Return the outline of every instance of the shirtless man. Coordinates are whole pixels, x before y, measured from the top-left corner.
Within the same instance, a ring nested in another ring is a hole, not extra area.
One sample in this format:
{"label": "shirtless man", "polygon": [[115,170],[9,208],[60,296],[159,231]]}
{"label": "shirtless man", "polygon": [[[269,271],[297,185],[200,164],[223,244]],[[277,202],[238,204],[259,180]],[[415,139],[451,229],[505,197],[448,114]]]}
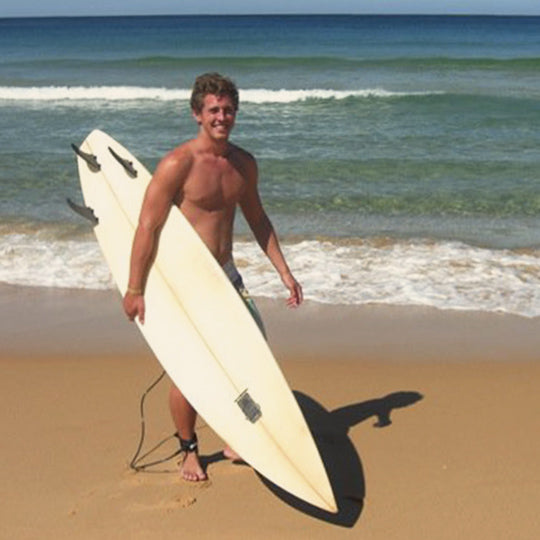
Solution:
{"label": "shirtless man", "polygon": [[[143,324],[145,314],[144,291],[146,280],[157,244],[160,230],[167,218],[170,208],[176,204],[236,286],[241,285],[241,279],[232,262],[233,224],[237,205],[239,205],[258,243],[276,269],[289,293],[287,306],[297,307],[303,300],[301,285],[294,278],[281,251],[276,233],[262,205],[257,186],[258,179],[257,164],[252,155],[230,142],[229,137],[234,126],[238,105],[238,91],[232,81],[214,72],[196,78],[191,98],[192,113],[199,126],[197,137],[175,148],[161,160],[146,191],[132,248],[129,284],[123,303],[128,318],[133,321],[137,316]],[[170,389],[169,402],[171,413],[185,456],[181,469],[183,478],[189,481],[205,480],[206,476],[198,457],[195,430],[196,412],[176,386]],[[223,453],[229,458],[238,458],[228,446]]]}

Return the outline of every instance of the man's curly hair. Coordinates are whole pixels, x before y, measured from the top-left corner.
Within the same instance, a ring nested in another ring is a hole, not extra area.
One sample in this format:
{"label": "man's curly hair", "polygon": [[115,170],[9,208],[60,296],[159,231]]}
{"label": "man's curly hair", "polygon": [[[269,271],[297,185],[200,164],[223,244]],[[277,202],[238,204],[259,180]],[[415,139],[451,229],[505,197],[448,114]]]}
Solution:
{"label": "man's curly hair", "polygon": [[238,90],[235,84],[232,80],[217,73],[206,73],[196,78],[192,91],[190,102],[192,110],[196,113],[200,113],[204,103],[204,99],[206,95],[229,96],[232,100],[235,111],[237,111],[239,106],[239,95]]}

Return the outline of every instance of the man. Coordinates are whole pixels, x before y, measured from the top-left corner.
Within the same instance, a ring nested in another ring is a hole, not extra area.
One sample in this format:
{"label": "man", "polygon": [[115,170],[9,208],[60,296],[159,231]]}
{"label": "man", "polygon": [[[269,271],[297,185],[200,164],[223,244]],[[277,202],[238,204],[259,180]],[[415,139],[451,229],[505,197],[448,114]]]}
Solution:
{"label": "man", "polygon": [[[261,202],[257,185],[258,179],[257,164],[252,155],[229,141],[238,108],[238,92],[232,80],[215,73],[209,73],[196,78],[191,98],[192,113],[199,126],[196,138],[180,145],[165,156],[158,165],[146,192],[132,248],[129,283],[124,299],[124,310],[131,321],[138,317],[143,324],[145,314],[144,293],[145,281],[151,266],[153,253],[157,247],[159,232],[165,222],[172,205],[176,205],[188,220],[239,291],[245,296],[241,278],[232,261],[233,226],[236,207],[240,207],[257,241],[276,269],[289,293],[287,304],[291,307],[297,307],[303,300],[301,285],[294,278],[281,251],[277,236]],[[196,436],[194,430],[197,413],[177,388],[173,386],[170,391],[169,402],[171,413],[185,456],[181,469],[183,478],[189,481],[205,480],[206,476],[198,457]],[[232,459],[239,457],[228,446],[224,451],[225,456]],[[249,302],[253,316],[257,318],[253,305]]]}

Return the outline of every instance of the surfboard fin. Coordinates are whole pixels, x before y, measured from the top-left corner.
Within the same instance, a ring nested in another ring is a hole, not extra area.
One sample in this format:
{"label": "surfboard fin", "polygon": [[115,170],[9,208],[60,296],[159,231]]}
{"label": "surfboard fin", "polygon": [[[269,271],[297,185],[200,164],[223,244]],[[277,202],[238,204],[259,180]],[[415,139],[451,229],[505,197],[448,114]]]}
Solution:
{"label": "surfboard fin", "polygon": [[112,155],[124,168],[128,175],[133,178],[137,177],[138,173],[134,167],[133,162],[119,156],[111,147],[107,147]]}
{"label": "surfboard fin", "polygon": [[99,219],[95,215],[93,209],[87,206],[82,206],[75,203],[70,199],[68,197],[66,200],[71,209],[76,213],[80,215],[91,222],[93,227],[99,224]]}
{"label": "surfboard fin", "polygon": [[235,400],[246,417],[251,423],[255,423],[262,415],[261,409],[259,405],[255,402],[246,389],[241,393],[239,397]]}
{"label": "surfboard fin", "polygon": [[71,146],[75,153],[80,157],[87,163],[89,167],[92,172],[97,172],[101,170],[101,166],[97,160],[97,158],[95,155],[87,153],[83,151],[72,142]]}

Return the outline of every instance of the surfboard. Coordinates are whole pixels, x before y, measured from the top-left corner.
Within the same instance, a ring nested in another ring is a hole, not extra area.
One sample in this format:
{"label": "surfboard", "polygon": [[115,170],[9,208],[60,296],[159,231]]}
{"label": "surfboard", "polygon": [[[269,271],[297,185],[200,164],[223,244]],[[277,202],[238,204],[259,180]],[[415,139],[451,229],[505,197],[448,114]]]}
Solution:
{"label": "surfboard", "polygon": [[[209,426],[257,471],[271,482],[306,502],[331,512],[337,512],[335,500],[327,474],[311,433],[291,390],[267,343],[245,305],[217,262],[178,208],[173,206],[161,233],[157,253],[149,274],[145,290],[145,324],[136,323],[161,365]],[[123,295],[128,285],[131,247],[145,191],[152,175],[126,148],[102,131],[94,129],[76,150],[80,180],[88,218],[93,222],[96,237],[119,290]]]}

